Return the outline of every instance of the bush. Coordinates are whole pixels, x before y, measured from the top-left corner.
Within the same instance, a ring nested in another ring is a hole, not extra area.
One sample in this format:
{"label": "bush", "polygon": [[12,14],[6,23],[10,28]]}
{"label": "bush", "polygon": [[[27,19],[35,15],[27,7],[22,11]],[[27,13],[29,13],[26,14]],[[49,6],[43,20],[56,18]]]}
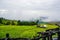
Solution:
{"label": "bush", "polygon": [[9,21],[4,25],[10,25],[11,23]]}

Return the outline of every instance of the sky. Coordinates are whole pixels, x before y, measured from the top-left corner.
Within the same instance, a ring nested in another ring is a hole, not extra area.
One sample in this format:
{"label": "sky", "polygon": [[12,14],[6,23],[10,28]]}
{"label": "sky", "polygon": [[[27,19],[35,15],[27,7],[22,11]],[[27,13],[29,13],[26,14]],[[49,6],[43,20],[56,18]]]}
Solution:
{"label": "sky", "polygon": [[46,21],[60,21],[60,17],[59,19],[60,15],[60,0],[0,0],[0,17],[5,17],[3,18],[9,19],[22,20],[28,20],[39,19],[41,17],[48,17],[48,18],[44,20]]}

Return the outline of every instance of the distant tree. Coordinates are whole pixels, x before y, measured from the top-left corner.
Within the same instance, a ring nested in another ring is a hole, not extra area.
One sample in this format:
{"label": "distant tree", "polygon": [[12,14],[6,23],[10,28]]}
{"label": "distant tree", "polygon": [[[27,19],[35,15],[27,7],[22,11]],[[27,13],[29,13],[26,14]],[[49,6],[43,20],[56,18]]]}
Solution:
{"label": "distant tree", "polygon": [[17,22],[17,25],[20,25],[21,23],[21,21],[19,19]]}
{"label": "distant tree", "polygon": [[6,24],[6,25],[10,25],[11,24],[9,20]]}
{"label": "distant tree", "polygon": [[38,24],[39,20],[38,21],[37,19],[36,24]]}
{"label": "distant tree", "polygon": [[0,18],[0,22],[2,25],[2,22],[3,18]]}
{"label": "distant tree", "polygon": [[39,20],[36,21],[37,27],[40,27]]}
{"label": "distant tree", "polygon": [[11,24],[14,25],[15,25],[14,21],[12,21]]}
{"label": "distant tree", "polygon": [[0,18],[0,23],[2,23],[2,20]]}

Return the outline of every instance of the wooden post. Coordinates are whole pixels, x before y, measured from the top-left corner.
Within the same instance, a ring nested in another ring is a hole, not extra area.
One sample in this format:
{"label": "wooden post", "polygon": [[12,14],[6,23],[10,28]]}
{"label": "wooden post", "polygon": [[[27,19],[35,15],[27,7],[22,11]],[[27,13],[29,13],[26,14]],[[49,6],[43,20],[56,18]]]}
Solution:
{"label": "wooden post", "polygon": [[48,40],[52,40],[52,35],[49,35],[48,38]]}
{"label": "wooden post", "polygon": [[9,37],[9,33],[6,34],[6,39],[4,40],[10,40]]}
{"label": "wooden post", "polygon": [[48,32],[47,36],[47,40],[51,39],[49,37],[49,30],[46,30],[46,32]]}
{"label": "wooden post", "polygon": [[60,40],[60,31],[58,31],[58,40]]}
{"label": "wooden post", "polygon": [[44,32],[42,34],[42,40],[46,40],[46,36]]}
{"label": "wooden post", "polygon": [[47,34],[46,37],[47,35],[47,40],[50,40],[50,37],[48,32]]}
{"label": "wooden post", "polygon": [[46,30],[46,32],[48,32],[47,36],[48,34],[47,38],[48,40],[52,40],[52,34],[51,30]]}
{"label": "wooden post", "polygon": [[7,38],[9,38],[9,34],[7,32],[6,37]]}

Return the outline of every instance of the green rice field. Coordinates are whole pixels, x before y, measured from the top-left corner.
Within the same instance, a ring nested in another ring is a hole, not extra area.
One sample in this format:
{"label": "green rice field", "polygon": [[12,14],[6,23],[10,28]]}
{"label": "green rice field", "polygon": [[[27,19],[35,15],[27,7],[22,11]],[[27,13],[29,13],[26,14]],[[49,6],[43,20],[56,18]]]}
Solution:
{"label": "green rice field", "polygon": [[46,24],[48,26],[45,28],[40,28],[35,26],[37,25],[31,26],[22,26],[10,25],[1,25],[0,28],[0,38],[5,38],[7,32],[8,33],[9,33],[11,38],[33,38],[33,36],[37,36],[37,32],[43,32],[48,29],[58,28],[56,27],[58,26]]}

